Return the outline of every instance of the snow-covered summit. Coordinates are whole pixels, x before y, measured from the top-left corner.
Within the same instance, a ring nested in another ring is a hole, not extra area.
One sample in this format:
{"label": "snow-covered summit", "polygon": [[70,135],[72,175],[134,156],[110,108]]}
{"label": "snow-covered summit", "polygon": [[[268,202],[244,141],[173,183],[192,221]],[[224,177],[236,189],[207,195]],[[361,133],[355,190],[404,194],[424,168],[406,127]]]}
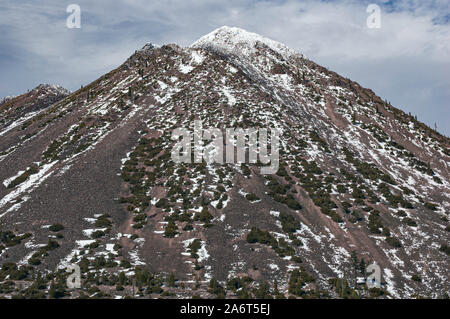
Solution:
{"label": "snow-covered summit", "polygon": [[196,48],[211,49],[226,54],[231,54],[239,56],[245,55],[247,56],[256,52],[259,43],[261,43],[278,53],[285,59],[287,59],[292,56],[302,56],[302,55],[282,44],[278,42],[262,36],[258,34],[250,32],[240,28],[234,27],[223,26],[202,37],[191,45],[191,47]]}

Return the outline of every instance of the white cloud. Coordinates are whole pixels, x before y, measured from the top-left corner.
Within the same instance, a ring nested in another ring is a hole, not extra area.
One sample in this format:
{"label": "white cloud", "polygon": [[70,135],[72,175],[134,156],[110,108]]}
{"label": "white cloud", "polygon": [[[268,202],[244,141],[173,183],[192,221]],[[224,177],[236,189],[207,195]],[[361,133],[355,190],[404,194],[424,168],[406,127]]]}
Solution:
{"label": "white cloud", "polygon": [[[55,0],[47,0],[44,4],[18,0],[0,6],[0,31],[5,30],[0,37],[0,67],[7,66],[8,73],[15,69],[20,73],[16,77],[0,74],[0,95],[7,95],[26,90],[34,82],[56,82],[73,90],[119,65],[136,49],[143,46],[145,42],[189,44],[201,36],[223,25],[238,26],[274,39],[300,51],[313,60],[359,82],[406,111],[410,111],[431,126],[436,121],[443,132],[450,136],[449,112],[450,88],[450,28],[448,23],[434,23],[448,20],[448,0],[425,1],[411,0],[383,1],[355,1],[351,0],[329,1],[296,1],[216,0],[212,1],[198,0],[154,0],[78,1],[82,11],[82,28],[68,30],[65,25],[67,3]],[[372,2],[378,3],[381,7],[381,29],[368,29],[366,25],[366,6]]]}

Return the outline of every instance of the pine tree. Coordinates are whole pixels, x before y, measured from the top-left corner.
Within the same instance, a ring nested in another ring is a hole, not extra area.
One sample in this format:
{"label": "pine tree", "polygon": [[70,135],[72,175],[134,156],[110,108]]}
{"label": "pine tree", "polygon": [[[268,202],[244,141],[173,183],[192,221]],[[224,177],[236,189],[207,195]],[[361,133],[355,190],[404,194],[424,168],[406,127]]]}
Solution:
{"label": "pine tree", "polygon": [[127,278],[124,272],[120,272],[119,277],[119,284],[122,286],[126,285],[128,280],[127,279]]}
{"label": "pine tree", "polygon": [[255,292],[255,297],[258,299],[272,299],[269,288],[269,284],[265,281],[261,283],[260,284],[258,288]]}
{"label": "pine tree", "polygon": [[238,299],[251,299],[252,297],[252,296],[248,290],[246,286],[244,286],[240,291],[239,289],[238,295]]}
{"label": "pine tree", "polygon": [[359,266],[359,271],[360,269],[361,274],[365,275],[365,271],[366,267],[364,259],[361,259]]}
{"label": "pine tree", "polygon": [[131,101],[133,98],[133,92],[131,87],[129,87],[128,91],[128,95]]}
{"label": "pine tree", "polygon": [[173,272],[171,272],[167,280],[167,283],[169,287],[175,287],[175,276]]}

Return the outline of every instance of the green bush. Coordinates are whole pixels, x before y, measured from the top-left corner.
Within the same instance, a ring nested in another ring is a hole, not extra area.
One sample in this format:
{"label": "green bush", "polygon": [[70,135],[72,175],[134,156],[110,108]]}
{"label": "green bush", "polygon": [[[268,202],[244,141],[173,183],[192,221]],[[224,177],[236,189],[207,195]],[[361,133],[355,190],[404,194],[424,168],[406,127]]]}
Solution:
{"label": "green bush", "polygon": [[269,245],[276,245],[276,239],[267,231],[263,231],[255,227],[254,226],[248,234],[246,239],[248,243],[259,243]]}
{"label": "green bush", "polygon": [[403,222],[409,226],[413,227],[417,227],[417,222],[414,220],[408,217],[404,217],[402,220],[402,222]]}
{"label": "green bush", "polygon": [[97,218],[95,222],[95,226],[99,228],[107,228],[112,226],[112,222],[109,219],[109,215],[101,215],[101,216]]}
{"label": "green bush", "polygon": [[442,252],[447,253],[445,254],[450,255],[450,246],[446,245],[447,244],[442,244],[439,250]]}
{"label": "green bush", "polygon": [[370,287],[369,292],[371,297],[374,298],[384,295],[384,291],[382,289],[375,287],[371,288]]}
{"label": "green bush", "polygon": [[94,231],[91,235],[91,238],[96,239],[100,238],[105,236],[105,232],[100,230],[96,230],[98,231]]}
{"label": "green bush", "polygon": [[427,202],[423,205],[428,209],[434,211],[436,211],[438,209],[438,205],[433,203]]}
{"label": "green bush", "polygon": [[32,165],[29,169],[28,167],[27,170],[19,176],[13,180],[8,184],[7,188],[13,188],[18,185],[22,183],[28,179],[30,175],[37,174],[39,171],[37,166],[36,165]]}
{"label": "green bush", "polygon": [[288,289],[289,293],[294,295],[301,296],[305,294],[304,287],[307,283],[311,283],[315,281],[314,277],[307,273],[303,267],[301,267],[300,270],[296,269],[291,272],[290,277],[288,284]]}
{"label": "green bush", "polygon": [[195,220],[199,220],[204,223],[206,224],[210,223],[210,222],[213,218],[213,217],[209,211],[208,208],[204,207],[200,213],[196,213],[196,215],[194,218]]}
{"label": "green bush", "polygon": [[398,216],[403,217],[407,217],[407,215],[405,211],[401,210],[400,209],[397,213]]}
{"label": "green bush", "polygon": [[192,258],[197,259],[199,257],[197,253],[198,251],[201,247],[201,240],[199,239],[195,239],[195,240],[191,242],[188,246],[189,251],[190,249],[191,256]]}
{"label": "green bush", "polygon": [[301,226],[300,222],[294,217],[287,213],[283,212],[281,212],[279,216],[279,219],[281,223],[283,231],[289,233],[294,233],[298,230],[300,230]]}
{"label": "green bush", "polygon": [[225,291],[224,289],[215,278],[213,278],[210,280],[209,287],[209,292],[216,295],[217,297],[217,298],[221,299],[225,298]]}
{"label": "green bush", "polygon": [[394,237],[387,237],[386,240],[387,243],[393,247],[398,248],[400,248],[402,246],[400,240]]}
{"label": "green bush", "polygon": [[178,228],[176,224],[172,221],[169,221],[165,228],[164,237],[171,238],[175,237],[179,232],[178,233]]}
{"label": "green bush", "polygon": [[248,201],[253,202],[259,200],[260,198],[255,195],[256,194],[250,193],[248,195],[247,193],[245,197]]}
{"label": "green bush", "polygon": [[383,227],[380,216],[379,217],[379,212],[375,210],[376,211],[371,212],[369,216],[369,221],[368,226],[371,233],[375,234],[379,234],[381,233],[380,228],[382,228]]}

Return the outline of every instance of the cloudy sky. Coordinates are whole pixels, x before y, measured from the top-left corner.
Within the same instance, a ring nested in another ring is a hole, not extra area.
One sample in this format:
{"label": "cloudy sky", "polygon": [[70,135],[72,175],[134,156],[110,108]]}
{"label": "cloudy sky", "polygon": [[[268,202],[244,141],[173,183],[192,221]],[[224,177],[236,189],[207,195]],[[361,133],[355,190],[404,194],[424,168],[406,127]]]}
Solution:
{"label": "cloudy sky", "polygon": [[[61,0],[0,0],[0,96],[17,95],[41,83],[59,84],[73,91],[90,82],[119,65],[136,50],[148,42],[159,44],[176,43],[186,47],[200,37],[223,25],[236,26],[277,40],[302,53],[312,60],[358,82],[405,111],[417,115],[418,119],[433,127],[437,122],[438,131],[450,137],[450,12],[448,0],[334,0],[265,0],[98,0],[94,1],[76,0],[65,1]],[[81,7],[81,29],[66,28],[67,6],[74,3]],[[371,2],[381,7],[381,29],[368,28],[366,21],[369,15],[366,10]]]}

